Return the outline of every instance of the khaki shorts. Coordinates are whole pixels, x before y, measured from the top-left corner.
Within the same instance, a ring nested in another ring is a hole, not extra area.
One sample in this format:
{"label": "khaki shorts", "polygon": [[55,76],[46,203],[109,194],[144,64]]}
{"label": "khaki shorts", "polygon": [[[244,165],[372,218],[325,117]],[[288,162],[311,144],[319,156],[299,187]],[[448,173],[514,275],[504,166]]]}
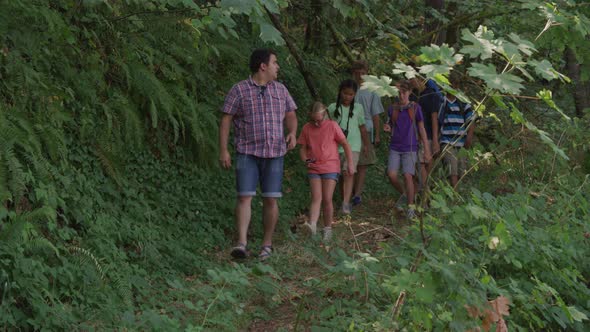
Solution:
{"label": "khaki shorts", "polygon": [[367,166],[375,164],[377,160],[376,153],[373,144],[368,144],[366,157],[361,151],[360,155],[358,165],[363,166]]}
{"label": "khaki shorts", "polygon": [[[346,155],[343,153],[341,154],[340,155],[341,166],[342,172],[349,170],[348,169],[348,164],[346,159]],[[353,162],[354,166],[357,167],[359,163],[360,152],[353,152],[355,151],[352,152]]]}
{"label": "khaki shorts", "polygon": [[[419,163],[425,163],[424,158],[424,148],[423,144],[420,144],[419,147],[418,155],[418,159]],[[431,155],[433,150],[432,144],[432,140],[428,140],[428,144],[430,147]]]}
{"label": "khaki shorts", "polygon": [[[452,147],[451,146],[445,154],[443,159],[449,170],[449,176],[462,176],[466,172],[467,168],[467,158],[463,156],[459,157],[458,156],[462,148]],[[441,149],[442,151],[442,146]]]}

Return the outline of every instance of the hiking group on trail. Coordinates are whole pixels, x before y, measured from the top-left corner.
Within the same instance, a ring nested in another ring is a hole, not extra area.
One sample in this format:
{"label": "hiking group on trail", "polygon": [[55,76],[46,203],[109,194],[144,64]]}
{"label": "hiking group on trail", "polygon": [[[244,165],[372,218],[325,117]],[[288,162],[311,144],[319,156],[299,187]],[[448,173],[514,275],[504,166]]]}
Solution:
{"label": "hiking group on trail", "polygon": [[[380,115],[385,112],[381,99],[377,94],[360,88],[369,68],[368,63],[361,60],[354,62],[351,71],[353,78],[340,82],[335,101],[327,107],[318,101],[314,103],[298,138],[296,138],[297,127],[296,104],[285,86],[276,80],[279,69],[276,53],[268,49],[257,49],[250,56],[251,76],[233,86],[225,98],[219,130],[220,166],[225,169],[232,168],[232,158],[228,148],[230,128],[234,127],[235,167],[237,199],[235,215],[238,238],[236,245],[230,250],[233,258],[244,258],[249,255],[247,235],[251,217],[252,200],[259,184],[263,203],[264,236],[258,256],[263,261],[273,254],[272,238],[279,214],[277,200],[282,194],[282,183],[285,153],[300,144],[299,156],[307,168],[311,197],[309,221],[302,225],[302,232],[311,235],[317,234],[319,217],[323,211],[323,242],[331,241],[334,211],[333,196],[337,183],[341,181],[342,202],[340,206],[342,214],[350,214],[355,206],[362,203],[362,196],[368,168],[377,162],[375,150],[380,144],[382,131],[389,135],[388,150],[387,177],[399,195],[395,207],[401,211],[405,210],[408,219],[417,217],[414,207],[416,193],[426,189],[427,178],[433,167],[433,157],[441,153],[452,186],[456,187],[459,179],[466,171],[467,159],[459,151],[472,145],[474,114],[470,105],[459,100],[448,91],[445,97],[434,81],[416,78],[397,82],[399,99],[388,108],[386,120],[381,128]],[[404,184],[399,179],[400,168]]]}

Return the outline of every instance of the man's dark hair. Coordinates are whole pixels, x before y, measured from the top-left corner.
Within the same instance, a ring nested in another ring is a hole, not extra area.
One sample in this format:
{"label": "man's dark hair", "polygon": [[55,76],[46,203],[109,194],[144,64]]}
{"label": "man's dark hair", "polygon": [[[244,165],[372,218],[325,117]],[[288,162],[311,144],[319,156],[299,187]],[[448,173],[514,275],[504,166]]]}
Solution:
{"label": "man's dark hair", "polygon": [[250,57],[250,69],[252,74],[256,73],[259,69],[262,63],[263,63],[268,65],[270,60],[271,55],[275,55],[276,57],[276,53],[273,50],[269,49],[257,49],[252,52],[252,53]]}

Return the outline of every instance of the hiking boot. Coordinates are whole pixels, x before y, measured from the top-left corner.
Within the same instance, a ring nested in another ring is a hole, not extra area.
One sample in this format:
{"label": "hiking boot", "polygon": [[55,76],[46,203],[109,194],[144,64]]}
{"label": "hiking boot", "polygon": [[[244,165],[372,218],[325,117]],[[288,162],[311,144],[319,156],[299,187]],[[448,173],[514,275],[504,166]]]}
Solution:
{"label": "hiking boot", "polygon": [[330,227],[325,227],[323,230],[323,242],[330,242],[332,239],[332,228]]}
{"label": "hiking boot", "polygon": [[312,236],[316,235],[317,229],[317,228],[316,224],[306,222],[301,226],[301,230],[304,235],[308,236]]}
{"label": "hiking boot", "polygon": [[361,204],[362,200],[360,196],[354,196],[352,199],[352,206],[356,206],[360,204]]}
{"label": "hiking boot", "polygon": [[407,211],[406,215],[407,219],[413,219],[417,218],[417,215],[414,209],[410,208]]}

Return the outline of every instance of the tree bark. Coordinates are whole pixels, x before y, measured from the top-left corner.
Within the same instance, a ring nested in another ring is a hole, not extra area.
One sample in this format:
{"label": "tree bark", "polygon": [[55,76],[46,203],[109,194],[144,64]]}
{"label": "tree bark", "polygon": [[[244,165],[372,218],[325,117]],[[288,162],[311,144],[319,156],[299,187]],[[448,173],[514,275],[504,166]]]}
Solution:
{"label": "tree bark", "polygon": [[573,92],[574,101],[575,105],[575,113],[577,117],[582,117],[585,109],[590,108],[590,82],[582,82],[580,72],[580,65],[577,60],[575,53],[572,48],[568,47],[565,51],[566,64],[568,73],[574,87]]}
{"label": "tree bark", "polygon": [[298,50],[296,46],[291,39],[287,34],[281,23],[278,15],[270,12],[268,9],[266,9],[267,13],[276,29],[281,33],[291,54],[294,58],[298,65],[298,68],[303,77],[306,84],[311,95],[314,100],[320,100],[318,92],[313,82],[311,74],[307,69],[303,60],[299,54]]}

